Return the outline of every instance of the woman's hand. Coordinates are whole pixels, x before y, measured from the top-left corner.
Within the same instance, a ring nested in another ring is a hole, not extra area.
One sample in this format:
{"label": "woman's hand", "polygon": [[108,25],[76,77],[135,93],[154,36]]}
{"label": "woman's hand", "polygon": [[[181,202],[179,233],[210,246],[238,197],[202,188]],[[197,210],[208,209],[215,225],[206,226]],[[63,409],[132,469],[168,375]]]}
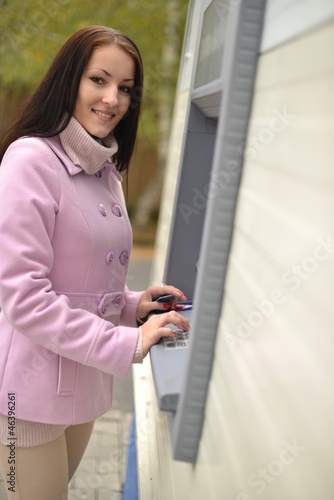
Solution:
{"label": "woman's hand", "polygon": [[162,336],[174,336],[175,334],[173,329],[165,326],[171,323],[179,329],[184,330],[189,330],[189,322],[181,315],[175,311],[170,311],[163,314],[152,315],[141,327],[142,334],[143,356],[145,357],[152,346],[158,342]]}
{"label": "woman's hand", "polygon": [[[175,306],[179,300],[187,300],[187,297],[178,289],[172,286],[166,285],[161,286],[151,286],[143,293],[137,308],[137,318],[142,321],[145,321],[150,312],[157,310],[161,310],[163,313],[169,310],[173,310]],[[169,294],[173,295],[173,298],[166,302],[156,302],[156,299],[160,296]]]}

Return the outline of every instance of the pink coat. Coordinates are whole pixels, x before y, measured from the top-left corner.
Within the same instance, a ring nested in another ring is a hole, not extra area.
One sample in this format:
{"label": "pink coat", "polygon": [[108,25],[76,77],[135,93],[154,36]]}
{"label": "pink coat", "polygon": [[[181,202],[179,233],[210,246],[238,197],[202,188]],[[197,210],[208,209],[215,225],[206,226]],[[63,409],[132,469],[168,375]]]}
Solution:
{"label": "pink coat", "polygon": [[2,310],[0,317],[0,414],[8,415],[8,393],[16,392],[16,418],[53,424],[75,424],[92,420],[109,410],[112,404],[113,375],[125,376],[131,365],[137,344],[138,330],[135,317],[141,292],[129,292],[125,285],[132,242],[132,233],[126,210],[121,184],[121,177],[113,164],[106,163],[102,176],[88,175],[68,158],[57,136],[50,139],[24,138],[13,143],[7,151],[0,168],[0,302]]}

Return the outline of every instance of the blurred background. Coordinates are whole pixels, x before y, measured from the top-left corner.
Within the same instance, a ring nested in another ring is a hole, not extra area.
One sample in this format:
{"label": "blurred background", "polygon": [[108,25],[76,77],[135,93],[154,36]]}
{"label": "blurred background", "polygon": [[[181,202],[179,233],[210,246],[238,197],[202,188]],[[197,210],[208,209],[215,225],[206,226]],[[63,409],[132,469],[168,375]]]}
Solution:
{"label": "blurred background", "polygon": [[10,0],[0,0],[0,25],[1,33],[0,56],[0,135],[2,135],[19,109],[44,75],[58,50],[73,33],[87,25],[106,25],[124,32],[138,45],[143,58],[145,73],[144,101],[142,117],[136,149],[129,173],[127,199],[129,212],[134,232],[134,244],[142,246],[151,246],[154,242],[167,149],[168,140],[186,16],[189,0],[122,0],[97,1],[79,0]]}

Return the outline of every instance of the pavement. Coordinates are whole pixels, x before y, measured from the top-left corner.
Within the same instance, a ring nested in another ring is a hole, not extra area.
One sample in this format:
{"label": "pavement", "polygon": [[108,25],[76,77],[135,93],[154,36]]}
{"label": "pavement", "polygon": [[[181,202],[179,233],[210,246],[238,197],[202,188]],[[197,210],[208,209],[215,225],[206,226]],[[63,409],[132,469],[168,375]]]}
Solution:
{"label": "pavement", "polygon": [[[103,416],[96,420],[92,435],[84,456],[69,486],[68,500],[122,500],[122,494],[125,480],[133,405],[133,388],[132,369],[125,378],[115,378],[113,408]],[[128,285],[131,290],[144,290],[149,284],[152,255],[152,249],[148,248],[135,247],[132,253],[128,278]],[[0,499],[5,500],[6,496],[4,480],[0,477]]]}

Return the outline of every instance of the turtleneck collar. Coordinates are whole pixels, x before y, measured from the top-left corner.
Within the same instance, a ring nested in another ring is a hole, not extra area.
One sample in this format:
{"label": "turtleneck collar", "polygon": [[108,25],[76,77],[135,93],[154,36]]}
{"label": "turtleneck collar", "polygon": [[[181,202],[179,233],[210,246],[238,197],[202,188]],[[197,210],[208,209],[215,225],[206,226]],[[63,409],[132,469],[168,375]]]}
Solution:
{"label": "turtleneck collar", "polygon": [[70,159],[75,165],[80,166],[88,175],[96,174],[104,165],[107,161],[112,162],[112,158],[119,148],[116,139],[112,136],[108,137],[109,147],[107,147],[100,143],[88,134],[87,132],[73,116],[71,119],[64,131],[59,134],[60,140],[63,148]]}

